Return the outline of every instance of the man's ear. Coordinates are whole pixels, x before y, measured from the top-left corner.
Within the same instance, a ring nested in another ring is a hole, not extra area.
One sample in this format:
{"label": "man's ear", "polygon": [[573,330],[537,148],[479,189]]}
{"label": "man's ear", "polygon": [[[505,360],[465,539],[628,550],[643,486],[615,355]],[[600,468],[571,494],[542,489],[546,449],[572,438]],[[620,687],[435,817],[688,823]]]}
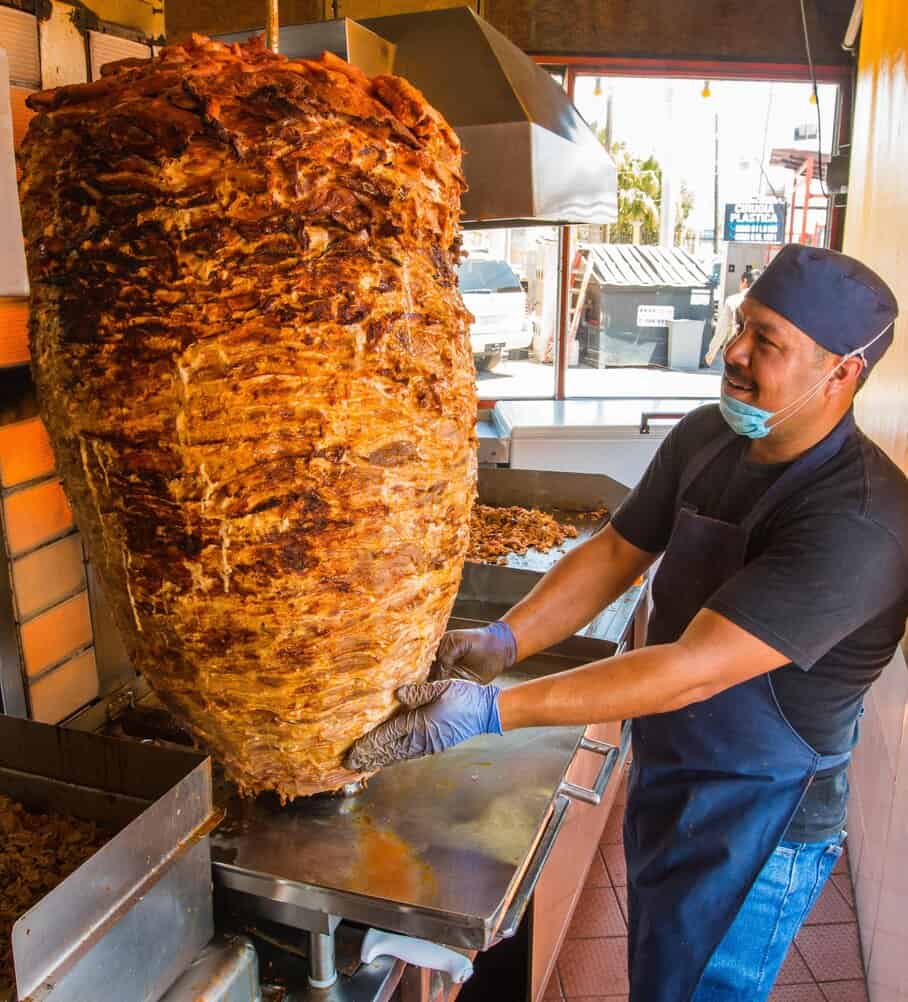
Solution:
{"label": "man's ear", "polygon": [[833,372],[827,385],[829,394],[834,395],[844,392],[854,393],[859,385],[859,380],[865,366],[863,359],[859,356],[853,356],[840,362]]}

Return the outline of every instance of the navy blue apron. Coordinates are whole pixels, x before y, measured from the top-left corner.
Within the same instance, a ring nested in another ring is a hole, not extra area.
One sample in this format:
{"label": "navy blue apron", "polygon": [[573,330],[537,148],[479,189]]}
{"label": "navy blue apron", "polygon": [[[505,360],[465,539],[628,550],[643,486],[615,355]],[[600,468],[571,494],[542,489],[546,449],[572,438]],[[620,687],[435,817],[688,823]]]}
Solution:
{"label": "navy blue apron", "polygon": [[[628,871],[630,1002],[689,1002],[710,958],[733,921],[754,880],[782,838],[817,770],[825,770],[846,762],[851,752],[822,757],[795,732],[780,710],[768,673],[680,710],[638,718],[632,724],[633,755],[624,832]],[[838,452],[856,429],[851,411],[827,437],[791,464],[738,525],[702,516],[683,502],[690,486],[724,450],[740,439],[731,430],[705,445],[681,476],[672,535],[653,583],[654,608],[646,644],[675,642],[714,592],[746,563],[748,540],[754,528]]]}

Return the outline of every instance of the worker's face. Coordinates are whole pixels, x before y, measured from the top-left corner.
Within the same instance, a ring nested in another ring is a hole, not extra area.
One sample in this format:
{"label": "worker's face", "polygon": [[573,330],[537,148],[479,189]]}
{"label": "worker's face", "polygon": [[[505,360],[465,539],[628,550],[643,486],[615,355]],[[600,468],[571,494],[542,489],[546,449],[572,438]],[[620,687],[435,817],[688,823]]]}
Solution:
{"label": "worker's face", "polygon": [[[736,314],[735,336],[725,351],[724,391],[733,398],[771,412],[776,412],[801,397],[837,365],[841,357],[819,351],[817,344],[800,329],[749,295],[742,302]],[[833,376],[791,421],[791,425],[808,423],[832,403],[842,402],[839,393],[853,394],[860,365],[857,359],[851,359],[834,372]]]}

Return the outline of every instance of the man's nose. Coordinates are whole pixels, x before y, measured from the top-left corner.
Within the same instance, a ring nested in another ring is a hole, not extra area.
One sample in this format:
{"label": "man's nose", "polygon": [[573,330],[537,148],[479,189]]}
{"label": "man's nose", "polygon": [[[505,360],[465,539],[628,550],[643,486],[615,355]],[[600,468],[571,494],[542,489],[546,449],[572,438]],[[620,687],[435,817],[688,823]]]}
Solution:
{"label": "man's nose", "polygon": [[748,367],[750,358],[751,348],[751,337],[744,331],[739,331],[728,343],[724,352],[724,359],[727,364],[744,368]]}

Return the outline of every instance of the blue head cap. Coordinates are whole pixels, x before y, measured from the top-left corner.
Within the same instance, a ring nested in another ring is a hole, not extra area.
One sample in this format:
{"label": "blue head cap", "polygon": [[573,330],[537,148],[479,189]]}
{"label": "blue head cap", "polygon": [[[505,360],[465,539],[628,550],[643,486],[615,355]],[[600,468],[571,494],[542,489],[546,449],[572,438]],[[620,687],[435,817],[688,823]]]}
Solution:
{"label": "blue head cap", "polygon": [[887,333],[867,348],[865,359],[868,371],[887,350],[893,339],[892,324],[898,314],[898,304],[892,291],[880,276],[856,259],[834,251],[797,244],[790,244],[783,247],[753,285],[748,295],[783,316],[823,347],[837,355],[845,355],[860,349],[888,327]]}

